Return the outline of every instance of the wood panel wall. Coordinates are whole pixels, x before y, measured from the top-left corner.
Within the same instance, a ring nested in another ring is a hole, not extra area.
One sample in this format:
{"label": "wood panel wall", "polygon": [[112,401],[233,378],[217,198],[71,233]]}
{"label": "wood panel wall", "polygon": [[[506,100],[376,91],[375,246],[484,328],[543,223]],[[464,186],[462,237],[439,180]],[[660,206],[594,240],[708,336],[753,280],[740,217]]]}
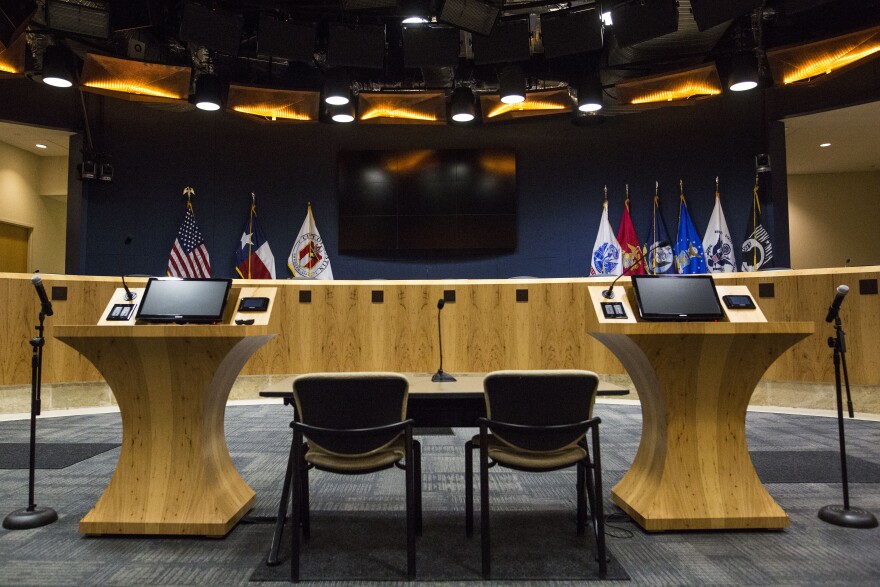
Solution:
{"label": "wood panel wall", "polygon": [[[601,344],[586,333],[597,324],[586,286],[609,282],[607,279],[576,279],[306,282],[302,281],[236,281],[236,285],[270,285],[279,287],[269,327],[279,335],[254,355],[243,374],[285,374],[321,371],[389,370],[407,372],[434,372],[438,367],[437,303],[447,289],[455,292],[456,299],[442,310],[444,370],[451,372],[481,372],[505,368],[586,368],[602,373],[624,373],[621,365]],[[721,284],[747,286],[770,321],[816,320],[818,332],[783,355],[766,374],[765,380],[831,382],[834,375],[826,340],[833,330],[823,322],[837,286],[843,282],[852,288],[841,311],[847,333],[849,374],[852,384],[880,384],[880,297],[875,294],[859,295],[859,281],[880,279],[880,267],[767,272],[716,277]],[[47,383],[100,380],[99,374],[84,358],[52,337],[54,324],[95,324],[120,280],[112,277],[60,276],[43,275],[45,287],[67,287],[67,301],[54,301],[55,315],[47,319],[43,380]],[[21,385],[29,382],[31,349],[27,340],[34,335],[39,303],[28,274],[0,274],[0,306],[4,324],[0,331],[0,385]],[[773,286],[773,298],[760,297],[759,287]],[[517,302],[517,290],[528,291],[528,302]],[[300,303],[300,291],[310,291],[311,303]],[[384,303],[373,303],[373,292],[382,292]],[[141,285],[146,281],[132,278],[129,285]],[[628,277],[619,282],[628,288]]]}

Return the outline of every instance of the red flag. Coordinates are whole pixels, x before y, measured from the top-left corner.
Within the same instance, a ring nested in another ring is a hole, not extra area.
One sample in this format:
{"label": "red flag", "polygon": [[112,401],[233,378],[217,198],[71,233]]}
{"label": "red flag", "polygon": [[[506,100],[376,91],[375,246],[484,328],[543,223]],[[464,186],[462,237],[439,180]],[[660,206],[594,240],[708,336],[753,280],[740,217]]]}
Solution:
{"label": "red flag", "polygon": [[[625,201],[625,209],[621,219],[617,235],[617,239],[622,252],[623,275],[640,275],[645,274],[644,264],[640,250],[641,249],[631,217],[630,212],[630,202],[627,188],[627,198]],[[632,264],[636,260],[635,266]]]}

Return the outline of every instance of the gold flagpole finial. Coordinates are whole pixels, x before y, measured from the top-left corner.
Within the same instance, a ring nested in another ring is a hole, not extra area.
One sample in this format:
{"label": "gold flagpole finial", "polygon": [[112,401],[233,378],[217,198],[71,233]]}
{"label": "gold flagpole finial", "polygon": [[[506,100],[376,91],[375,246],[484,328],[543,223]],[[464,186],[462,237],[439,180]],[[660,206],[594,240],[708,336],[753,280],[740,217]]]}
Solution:
{"label": "gold flagpole finial", "polygon": [[659,181],[655,181],[655,196],[658,195],[659,195]]}
{"label": "gold flagpole finial", "polygon": [[183,191],[183,195],[187,196],[188,200],[190,199],[192,195],[195,195],[195,191],[192,187],[186,186]]}
{"label": "gold flagpole finial", "polygon": [[255,193],[253,192],[251,192],[252,202],[253,203],[255,204]]}
{"label": "gold flagpole finial", "polygon": [[608,191],[607,189],[607,185],[605,185],[604,188],[604,197],[607,201],[607,195]]}

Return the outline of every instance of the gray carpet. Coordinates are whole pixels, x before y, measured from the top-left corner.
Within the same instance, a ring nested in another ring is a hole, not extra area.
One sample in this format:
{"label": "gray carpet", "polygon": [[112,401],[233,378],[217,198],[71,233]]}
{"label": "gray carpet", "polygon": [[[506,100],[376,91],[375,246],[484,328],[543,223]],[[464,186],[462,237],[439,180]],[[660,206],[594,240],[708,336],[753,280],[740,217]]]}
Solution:
{"label": "gray carpet", "polygon": [[[880,584],[877,554],[880,550],[880,530],[849,530],[820,522],[816,514],[823,505],[842,503],[840,482],[768,483],[767,489],[791,517],[791,528],[777,532],[677,532],[649,534],[620,514],[609,498],[610,490],[633,461],[641,431],[640,407],[598,404],[595,412],[601,419],[606,513],[615,514],[607,534],[609,550],[636,585],[792,585],[837,584],[874,586]],[[272,532],[272,524],[240,524],[224,539],[157,537],[82,537],[77,524],[95,503],[110,480],[119,452],[107,451],[63,469],[36,471],[36,503],[56,509],[61,519],[53,525],[29,531],[0,531],[0,585],[208,585],[268,585],[250,582],[251,575],[265,557]],[[258,495],[252,518],[274,516],[290,443],[289,409],[278,405],[228,407],[225,425],[228,444],[236,467]],[[403,516],[403,472],[394,470],[361,477],[317,473],[311,476],[311,506],[314,513],[387,512],[390,525]],[[454,435],[423,436],[423,491],[426,522],[446,512],[464,517],[463,444],[476,430],[455,428]],[[514,512],[528,516],[558,512],[570,515],[574,510],[574,473],[566,471],[537,475],[505,470],[492,470],[493,513]],[[760,451],[817,451],[836,454],[838,443],[835,419],[750,412],[747,419],[748,445]],[[38,441],[48,443],[120,443],[121,427],[119,414],[40,419]],[[880,422],[847,421],[848,456],[880,465]],[[27,505],[27,469],[0,469],[0,517]],[[851,504],[880,514],[880,484],[855,482],[850,485]],[[28,442],[28,421],[0,422],[0,443]],[[514,583],[534,586],[578,584],[576,580],[543,581],[521,578]],[[478,556],[479,547],[461,538],[462,546],[471,548],[466,556]],[[419,564],[428,569],[421,556],[429,549],[423,538],[419,543]],[[394,569],[404,568],[403,544],[394,562]],[[317,517],[312,529],[316,537],[325,535]],[[343,576],[329,569],[319,577]],[[332,585],[355,584],[359,581],[332,581]],[[385,581],[390,584],[408,585],[402,581]]]}
{"label": "gray carpet", "polygon": [[[759,477],[763,483],[830,483],[841,482],[841,464],[839,451],[830,451],[801,450],[797,451],[750,451],[751,458]],[[880,483],[880,465],[848,454],[847,459],[847,475],[850,483]]]}
{"label": "gray carpet", "polygon": [[[301,580],[353,580],[400,581],[406,579],[406,553],[405,512],[338,513],[319,512],[312,516],[311,537],[302,542],[301,561]],[[553,511],[549,512],[499,512],[492,516],[492,577],[499,580],[599,580],[594,542],[591,533],[578,538],[574,512]],[[465,537],[464,517],[461,512],[428,512],[423,519],[423,535],[417,540],[417,579],[425,581],[476,581],[480,579],[481,567],[479,530],[470,540]],[[250,577],[251,581],[287,581],[290,575],[289,557],[286,552],[281,565],[270,567],[261,562]],[[628,580],[628,575],[612,556],[606,579],[611,580]],[[289,540],[289,524],[285,531],[284,544]]]}
{"label": "gray carpet", "polygon": [[[35,469],[62,469],[105,452],[119,447],[120,443],[45,443],[37,442],[35,449]],[[30,447],[29,443],[0,443],[0,469],[29,469]]]}

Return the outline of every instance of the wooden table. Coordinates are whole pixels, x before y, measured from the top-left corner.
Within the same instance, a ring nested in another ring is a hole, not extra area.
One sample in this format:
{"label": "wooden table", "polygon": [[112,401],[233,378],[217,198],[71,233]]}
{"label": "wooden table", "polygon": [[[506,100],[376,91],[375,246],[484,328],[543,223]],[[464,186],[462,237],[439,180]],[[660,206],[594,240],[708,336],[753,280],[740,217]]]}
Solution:
{"label": "wooden table", "polygon": [[224,536],[256,502],[255,492],[244,482],[231,461],[224,433],[224,410],[231,386],[245,363],[257,349],[274,336],[266,326],[208,325],[72,326],[54,326],[54,336],[75,349],[93,363],[106,380],[119,405],[122,421],[122,445],[119,460],[111,481],[96,505],[80,522],[81,534],[158,534]]}
{"label": "wooden table", "polygon": [[[485,401],[483,395],[483,380],[486,373],[470,373],[454,374],[456,382],[431,382],[431,373],[403,373],[409,381],[409,390],[407,415],[415,421],[417,427],[476,427],[478,418],[485,415]],[[264,397],[273,397],[284,398],[287,404],[292,398],[292,381],[295,377],[291,376],[275,383],[259,394]],[[597,396],[625,396],[630,392],[624,388],[600,380]]]}
{"label": "wooden table", "polygon": [[757,475],[748,452],[745,431],[745,417],[751,395],[763,374],[783,352],[815,331],[813,322],[759,323],[722,323],[666,323],[600,324],[590,334],[607,346],[626,368],[640,397],[643,419],[641,442],[631,468],[612,490],[612,500],[648,531],[747,528],[782,529],[789,525],[788,517],[766,490]]}

